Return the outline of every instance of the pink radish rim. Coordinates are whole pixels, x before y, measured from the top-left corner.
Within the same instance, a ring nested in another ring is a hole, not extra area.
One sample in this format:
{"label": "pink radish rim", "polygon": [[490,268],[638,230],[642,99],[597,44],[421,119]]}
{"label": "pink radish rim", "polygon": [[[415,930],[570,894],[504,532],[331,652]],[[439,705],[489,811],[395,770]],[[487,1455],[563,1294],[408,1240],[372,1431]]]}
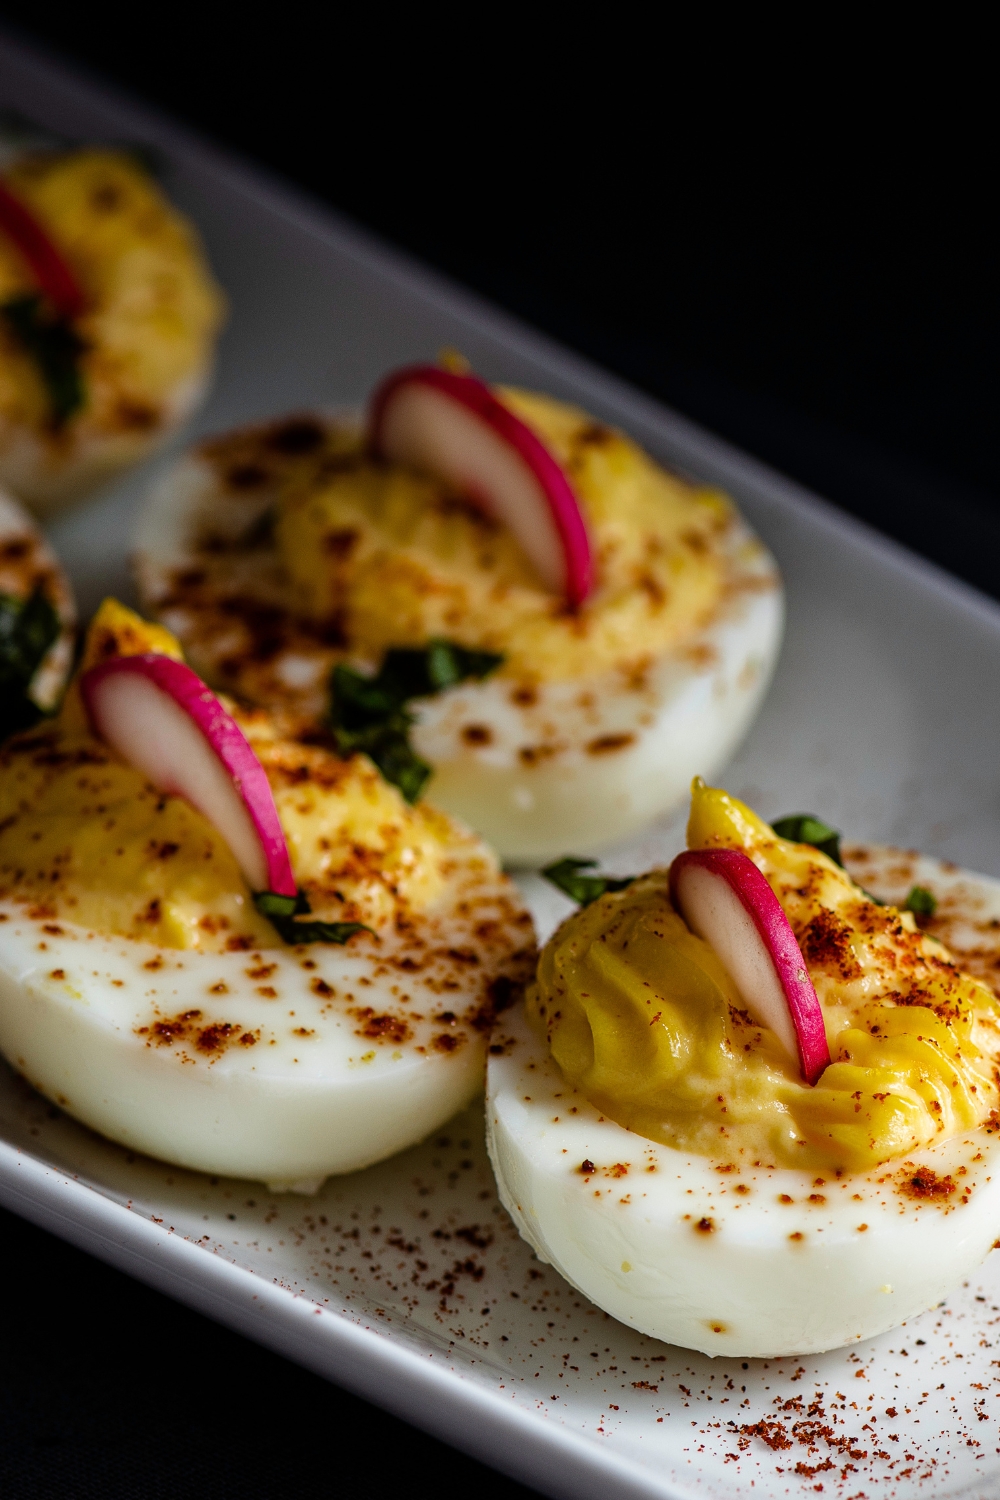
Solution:
{"label": "pink radish rim", "polygon": [[293,898],[298,894],[285,839],[267,774],[241,729],[203,681],[187,665],[163,654],[151,652],[111,658],[88,670],[80,679],[81,696],[93,731],[101,738],[94,699],[97,688],[109,676],[130,672],[151,682],[186,713],[201,733],[209,750],[216,756],[232,780],[260,841],[272,893]]}
{"label": "pink radish rim", "polygon": [[0,179],[0,232],[4,232],[20,252],[31,269],[43,294],[49,298],[59,315],[68,318],[76,317],[83,309],[84,297],[74,272],[41,223],[27,205]]}
{"label": "pink radish rim", "polygon": [[563,548],[566,561],[566,598],[570,606],[577,607],[589,596],[593,586],[593,562],[590,543],[578,500],[562,468],[529,427],[499,401],[485,382],[475,376],[454,373],[433,365],[415,365],[393,372],[377,387],[371,399],[369,422],[372,450],[380,455],[382,422],[387,405],[400,388],[408,384],[424,384],[444,394],[480,418],[518,452],[541,485]]}
{"label": "pink radish rim", "polygon": [[762,872],[743,851],[728,849],[687,850],[676,857],[670,867],[670,896],[675,907],[683,917],[683,904],[679,896],[678,881],[685,867],[697,865],[726,881],[753,922],[770,957],[774,953],[781,961],[781,966],[771,957],[789,1008],[797,1043],[802,1074],[809,1084],[814,1084],[831,1060],[822,1017],[822,1010],[799,945],[781,905]]}

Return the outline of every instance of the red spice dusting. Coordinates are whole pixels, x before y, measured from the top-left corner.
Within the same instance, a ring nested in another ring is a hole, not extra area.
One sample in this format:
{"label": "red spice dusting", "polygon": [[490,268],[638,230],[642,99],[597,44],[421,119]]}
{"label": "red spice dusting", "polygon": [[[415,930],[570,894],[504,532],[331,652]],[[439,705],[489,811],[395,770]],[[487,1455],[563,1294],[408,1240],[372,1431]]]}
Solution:
{"label": "red spice dusting", "polygon": [[617,733],[598,737],[588,743],[586,747],[587,753],[593,756],[598,756],[615,752],[626,748],[634,742],[635,736],[631,733]]}
{"label": "red spice dusting", "polygon": [[175,1041],[192,1041],[197,1050],[208,1055],[220,1053],[233,1043],[247,1047],[255,1045],[260,1039],[260,1030],[247,1031],[238,1023],[220,1022],[201,1027],[197,1024],[203,1017],[200,1009],[180,1013],[175,1017],[156,1021],[151,1027],[137,1027],[137,1034],[148,1036],[147,1045],[172,1046]]}
{"label": "red spice dusting", "polygon": [[821,907],[817,914],[809,923],[800,935],[800,944],[803,955],[808,965],[833,972],[845,980],[857,977],[861,971],[850,945],[851,928],[827,908]]}
{"label": "red spice dusting", "polygon": [[[833,1427],[824,1421],[825,1412],[820,1402],[814,1399],[806,1409],[802,1397],[797,1396],[785,1401],[776,1397],[775,1404],[781,1412],[798,1416],[789,1428],[782,1422],[773,1418],[765,1418],[757,1422],[738,1426],[734,1423],[727,1424],[733,1434],[738,1434],[738,1447],[744,1451],[749,1447],[752,1438],[757,1437],[774,1451],[788,1450],[795,1442],[808,1449],[810,1457],[821,1452],[821,1443],[848,1459],[867,1460],[869,1452],[856,1446],[856,1439],[836,1433]],[[834,1463],[829,1458],[812,1466],[799,1461],[794,1471],[807,1477],[834,1469]],[[841,1478],[845,1478],[853,1466],[849,1464],[841,1469]]]}
{"label": "red spice dusting", "polygon": [[524,986],[510,976],[500,975],[493,979],[487,987],[487,998],[492,1009],[493,1015],[497,1015],[513,1006],[520,997]]}
{"label": "red spice dusting", "polygon": [[390,1014],[377,1015],[372,1007],[360,1008],[355,1014],[361,1024],[356,1031],[357,1035],[381,1042],[388,1042],[398,1045],[407,1040],[411,1034],[410,1026],[405,1018]]}
{"label": "red spice dusting", "polygon": [[323,443],[325,434],[324,428],[318,420],[310,417],[294,417],[283,420],[271,429],[266,440],[268,447],[285,456],[297,456],[314,451]]}
{"label": "red spice dusting", "polygon": [[454,1230],[453,1237],[464,1241],[474,1248],[483,1249],[488,1248],[493,1242],[494,1236],[491,1230],[478,1225],[472,1225]]}
{"label": "red spice dusting", "polygon": [[201,1018],[202,1012],[196,1009],[182,1013],[172,1019],[158,1021],[154,1023],[151,1029],[151,1038],[159,1045],[171,1045],[175,1040],[185,1037],[191,1030],[190,1023]]}
{"label": "red spice dusting", "polygon": [[927,1166],[921,1166],[914,1171],[910,1167],[902,1173],[896,1187],[898,1193],[917,1200],[940,1199],[946,1198],[956,1191],[956,1184],[952,1176],[937,1173]]}
{"label": "red spice dusting", "polygon": [[208,1053],[222,1050],[227,1042],[240,1028],[229,1023],[222,1022],[212,1024],[199,1031],[196,1044],[199,1050]]}
{"label": "red spice dusting", "polygon": [[738,1429],[745,1439],[738,1444],[742,1450],[748,1447],[751,1438],[758,1437],[774,1451],[786,1450],[793,1446],[782,1423],[771,1419],[763,1419],[753,1424],[744,1424]]}
{"label": "red spice dusting", "polygon": [[324,550],[332,557],[345,562],[355,550],[360,537],[357,530],[349,528],[342,528],[326,534],[323,539]]}

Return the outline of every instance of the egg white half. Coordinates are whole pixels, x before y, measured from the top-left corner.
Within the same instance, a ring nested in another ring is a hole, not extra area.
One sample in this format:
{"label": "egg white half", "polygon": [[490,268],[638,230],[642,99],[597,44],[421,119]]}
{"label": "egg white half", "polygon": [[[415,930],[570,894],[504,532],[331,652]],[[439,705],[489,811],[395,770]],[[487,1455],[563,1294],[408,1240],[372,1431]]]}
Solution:
{"label": "egg white half", "polygon": [[[415,704],[414,748],[435,770],[426,792],[433,802],[479,831],[509,865],[532,867],[567,853],[589,854],[635,832],[684,800],[693,774],[714,775],[732,754],[755,717],[774,671],[785,617],[780,579],[774,560],[743,522],[738,521],[727,531],[725,599],[706,627],[680,649],[653,659],[642,674],[615,672],[544,684],[526,695],[523,685],[502,676],[463,685]],[[240,537],[256,537],[263,514],[277,493],[282,466],[273,458],[269,478],[250,492],[233,491],[207,458],[194,452],[180,461],[157,486],[137,527],[135,557],[143,606],[172,630],[201,674],[226,687],[224,664],[253,657],[253,642],[237,611],[218,610],[226,595],[264,607],[271,644],[266,665],[255,668],[251,696],[271,707],[283,707],[314,719],[326,713],[328,677],[337,653],[294,620],[276,553],[256,543],[241,551]],[[210,571],[210,594],[193,592],[183,579]],[[284,643],[274,650],[276,631]]]}
{"label": "egg white half", "polygon": [[[467,1104],[482,1084],[490,986],[532,935],[529,920],[494,939],[494,951],[471,957],[461,922],[442,929],[440,942],[413,960],[408,945],[357,934],[346,948],[323,944],[216,954],[165,948],[97,934],[7,900],[0,902],[0,1051],[44,1095],[99,1132],[138,1151],[199,1170],[313,1191],[327,1175],[360,1169],[420,1140]],[[476,918],[490,917],[481,901]],[[504,920],[497,900],[496,926]]]}
{"label": "egg white half", "polygon": [[160,399],[157,422],[139,432],[114,432],[74,431],[68,441],[57,447],[29,427],[0,424],[0,482],[10,487],[33,512],[47,521],[151,456],[205,401],[213,379],[214,368],[206,362],[206,368],[178,380]]}
{"label": "egg white half", "polygon": [[[577,1289],[621,1322],[662,1340],[713,1355],[768,1357],[819,1352],[872,1337],[935,1305],[986,1257],[1000,1233],[1000,1134],[981,1127],[865,1174],[849,1175],[742,1167],[737,1171],[649,1140],[610,1121],[566,1083],[544,1044],[530,1030],[521,1008],[504,1018],[487,1071],[487,1139],[501,1198],[523,1237]],[[938,875],[975,903],[979,942],[990,917],[1000,913],[1000,882],[945,869],[922,859],[918,870],[933,890]],[[921,1165],[954,1185],[940,1196],[915,1197],[909,1185]],[[866,851],[869,869],[888,864]]]}
{"label": "egg white half", "polygon": [[539,684],[527,704],[518,685],[502,677],[466,684],[416,704],[412,741],[417,752],[435,768],[427,795],[438,805],[475,827],[509,865],[533,868],[567,853],[586,856],[635,833],[685,800],[694,774],[713,776],[732,755],[758,712],[776,663],[783,629],[783,595],[774,560],[741,522],[729,531],[727,560],[732,584],[723,605],[703,632],[680,650],[655,658],[640,677],[610,671],[591,677]]}

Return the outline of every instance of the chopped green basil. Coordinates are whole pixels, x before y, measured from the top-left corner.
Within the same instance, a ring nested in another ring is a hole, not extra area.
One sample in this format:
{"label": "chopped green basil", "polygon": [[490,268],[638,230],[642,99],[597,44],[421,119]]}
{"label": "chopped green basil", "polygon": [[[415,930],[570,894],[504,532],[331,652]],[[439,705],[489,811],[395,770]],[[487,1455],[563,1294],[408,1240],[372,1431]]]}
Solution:
{"label": "chopped green basil", "polygon": [[410,700],[433,695],[469,679],[482,680],[502,663],[503,657],[494,653],[471,650],[445,640],[433,640],[421,649],[395,648],[388,651],[379,672],[371,678],[339,663],[332,674],[330,722],[338,749],[344,757],[360,750],[372,759],[387,780],[398,787],[408,802],[416,803],[433,769],[416,754],[409,743],[409,731],[415,719],[406,706]]}
{"label": "chopped green basil", "polygon": [[52,604],[39,588],[28,599],[19,599],[0,594],[0,739],[29,726],[40,717],[40,711],[27,695],[30,684],[42,660],[60,632],[59,619]]}
{"label": "chopped green basil", "polygon": [[4,303],[1,310],[7,323],[22,346],[35,361],[44,382],[50,402],[52,427],[57,430],[83,406],[85,394],[79,359],[85,347],[84,342],[66,320],[47,316],[41,296],[31,294],[16,297]]}
{"label": "chopped green basil", "polygon": [[910,891],[904,904],[904,909],[909,911],[919,916],[931,917],[935,914],[938,903],[937,899],[929,889],[915,884]]}
{"label": "chopped green basil", "polygon": [[310,913],[311,908],[305,893],[300,890],[295,897],[284,896],[271,892],[256,892],[253,899],[257,910],[269,919],[284,941],[290,945],[320,942],[343,945],[356,931],[367,931],[375,935],[365,924],[354,922],[332,923],[319,921],[298,922],[296,916]]}
{"label": "chopped green basil", "polygon": [[821,820],[810,814],[797,814],[781,818],[772,823],[773,830],[780,837],[790,841],[809,845],[828,855],[836,864],[842,866],[839,833]]}
{"label": "chopped green basil", "polygon": [[622,890],[629,886],[636,877],[619,878],[580,873],[596,865],[596,860],[565,857],[540,871],[545,878],[582,907],[590,904],[606,893]]}

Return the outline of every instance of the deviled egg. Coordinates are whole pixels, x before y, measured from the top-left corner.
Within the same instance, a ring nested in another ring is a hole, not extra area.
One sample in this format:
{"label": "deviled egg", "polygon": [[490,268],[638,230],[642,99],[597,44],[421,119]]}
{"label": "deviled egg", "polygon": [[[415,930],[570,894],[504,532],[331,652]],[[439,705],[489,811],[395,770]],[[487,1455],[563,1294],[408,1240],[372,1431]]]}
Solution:
{"label": "deviled egg", "polygon": [[72,664],[76,617],[75,606],[69,583],[54,554],[27,513],[0,489],[0,741],[26,726],[58,707]]}
{"label": "deviled egg", "polygon": [[938,889],[958,935],[962,902],[982,950],[988,928],[996,961],[1000,882],[877,851],[855,851],[866,878],[890,871],[897,905],[880,904],[840,866],[839,854],[781,837],[737,799],[699,783],[694,787],[687,851],[671,865],[607,891],[564,922],[543,950],[534,985],[494,1038],[488,1081],[488,1138],[502,1200],[533,1249],[601,1308],[644,1333],[707,1353],[763,1357],[816,1352],[871,1337],[932,1306],[983,1260],[995,1242],[1000,1221],[1000,1004],[989,984],[971,974],[925,926]]}
{"label": "deviled egg", "polygon": [[207,389],[224,305],[194,227],[171,204],[136,155],[106,149],[37,147],[6,153],[0,185],[0,481],[37,512],[46,513],[73,500],[143,458],[191,413]]}
{"label": "deviled egg", "polygon": [[205,679],[258,703],[283,705],[311,726],[326,725],[346,746],[361,743],[411,797],[421,791],[474,827],[512,864],[541,864],[568,848],[584,854],[634,831],[681,800],[694,771],[724,763],[759,708],[774,665],[782,628],[782,590],[774,562],[724,495],[666,471],[626,435],[551,397],[508,388],[491,389],[468,373],[423,365],[391,374],[373,396],[366,419],[293,418],[201,444],[154,493],[137,535],[138,584],[146,608],[174,629]]}
{"label": "deviled egg", "polygon": [[533,928],[519,896],[483,843],[426,803],[412,808],[361,754],[346,760],[284,737],[281,724],[262,710],[244,713],[219,701],[183,662],[174,638],[109,600],[90,628],[80,671],[57,718],[13,738],[0,750],[0,1049],[11,1064],[58,1106],[115,1141],[183,1166],[311,1190],[327,1175],[367,1166],[421,1139],[467,1103],[482,1083],[485,1047],[494,1014],[513,998],[534,962]]}

